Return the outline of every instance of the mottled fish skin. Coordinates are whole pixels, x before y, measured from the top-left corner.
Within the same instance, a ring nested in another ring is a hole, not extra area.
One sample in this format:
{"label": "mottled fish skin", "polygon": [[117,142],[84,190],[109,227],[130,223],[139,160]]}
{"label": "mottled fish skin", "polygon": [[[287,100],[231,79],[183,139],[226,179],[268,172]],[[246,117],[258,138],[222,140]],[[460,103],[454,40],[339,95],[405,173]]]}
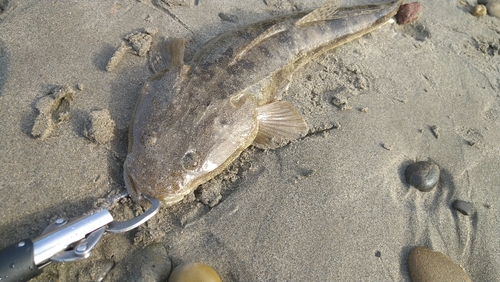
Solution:
{"label": "mottled fish skin", "polygon": [[128,192],[137,200],[142,194],[160,199],[169,204],[180,201],[184,196],[225,169],[244,149],[252,144],[266,148],[276,141],[287,141],[299,138],[308,132],[307,125],[290,103],[278,100],[288,84],[293,73],[310,60],[327,51],[370,32],[388,21],[396,12],[400,4],[400,0],[378,4],[337,8],[332,4],[328,4],[309,13],[298,13],[280,17],[257,23],[226,33],[207,42],[187,65],[183,63],[184,43],[182,39],[171,40],[166,49],[159,48],[163,61],[170,60],[169,68],[160,71],[148,80],[141,94],[130,126],[129,141],[129,152],[124,165],[124,176]]}

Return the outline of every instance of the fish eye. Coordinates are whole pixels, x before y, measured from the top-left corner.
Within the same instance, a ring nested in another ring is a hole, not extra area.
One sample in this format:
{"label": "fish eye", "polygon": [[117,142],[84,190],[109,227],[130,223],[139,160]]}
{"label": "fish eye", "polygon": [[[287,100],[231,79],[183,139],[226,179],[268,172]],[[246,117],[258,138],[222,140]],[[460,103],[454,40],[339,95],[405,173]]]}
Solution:
{"label": "fish eye", "polygon": [[182,161],[182,165],[184,169],[189,170],[193,170],[197,168],[200,164],[200,158],[201,160],[200,154],[196,151],[189,151],[183,156]]}

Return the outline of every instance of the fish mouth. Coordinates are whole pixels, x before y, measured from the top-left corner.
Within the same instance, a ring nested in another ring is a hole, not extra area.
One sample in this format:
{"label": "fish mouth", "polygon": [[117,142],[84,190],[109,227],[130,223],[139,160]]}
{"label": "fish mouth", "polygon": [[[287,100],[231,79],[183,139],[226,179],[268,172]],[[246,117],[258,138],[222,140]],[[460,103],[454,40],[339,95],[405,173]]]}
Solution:
{"label": "fish mouth", "polygon": [[[186,188],[183,182],[183,178],[177,180],[176,177],[168,177],[168,185],[161,185],[157,187],[158,183],[154,183],[152,187],[149,186],[145,187],[140,187],[137,182],[137,179],[135,179],[134,170],[130,170],[128,166],[124,166],[124,175],[125,185],[129,194],[135,201],[139,201],[143,199],[142,195],[155,198],[159,200],[164,204],[169,205],[173,204],[183,199],[185,195],[189,194],[190,190]],[[179,175],[174,174],[178,178]],[[139,179],[139,185],[141,182],[139,177]]]}
{"label": "fish mouth", "polygon": [[165,205],[169,206],[178,202],[182,200],[185,196],[191,192],[191,190],[187,189],[179,183],[173,182],[167,186],[162,192],[164,192],[158,197]]}

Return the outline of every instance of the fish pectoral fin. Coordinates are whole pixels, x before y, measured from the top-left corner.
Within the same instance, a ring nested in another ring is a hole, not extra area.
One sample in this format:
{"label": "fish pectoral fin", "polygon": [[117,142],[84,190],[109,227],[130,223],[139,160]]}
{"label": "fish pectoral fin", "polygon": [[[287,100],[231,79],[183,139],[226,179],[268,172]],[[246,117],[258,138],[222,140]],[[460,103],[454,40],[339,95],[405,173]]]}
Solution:
{"label": "fish pectoral fin", "polygon": [[314,10],[306,15],[295,22],[295,26],[299,26],[297,27],[303,26],[307,24],[319,21],[323,21],[335,19],[338,11],[339,5],[338,6],[338,1],[332,1]]}
{"label": "fish pectoral fin", "polygon": [[149,52],[149,61],[151,68],[155,73],[167,70],[175,69],[184,66],[185,39],[181,38],[177,38],[169,39],[164,38],[162,39],[154,40]]}
{"label": "fish pectoral fin", "polygon": [[262,149],[271,149],[280,147],[287,144],[290,140],[295,140],[305,135],[308,131],[308,127],[303,118],[297,111],[290,102],[284,101],[276,101],[257,108],[258,133],[252,145]]}

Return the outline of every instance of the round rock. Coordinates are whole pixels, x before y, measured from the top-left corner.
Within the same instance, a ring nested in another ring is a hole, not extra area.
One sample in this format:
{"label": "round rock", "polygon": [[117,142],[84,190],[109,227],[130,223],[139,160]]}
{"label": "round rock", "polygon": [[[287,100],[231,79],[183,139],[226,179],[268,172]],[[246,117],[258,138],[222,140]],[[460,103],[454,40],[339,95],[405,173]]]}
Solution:
{"label": "round rock", "polygon": [[486,6],[481,4],[477,4],[479,5],[474,6],[471,12],[472,14],[473,15],[477,17],[484,16],[486,14],[487,10]]}
{"label": "round rock", "polygon": [[468,216],[472,214],[473,210],[473,204],[470,202],[465,201],[461,200],[455,200],[452,206],[457,211],[463,214]]}
{"label": "round rock", "polygon": [[494,17],[500,18],[500,1],[496,0],[497,1],[489,1],[487,5],[486,6],[488,13],[492,16],[496,16]]}
{"label": "round rock", "polygon": [[441,252],[433,251],[425,247],[415,247],[410,252],[408,259],[409,272],[412,282],[439,282],[443,281],[466,282],[471,282],[472,280],[462,268]]}
{"label": "round rock", "polygon": [[407,183],[419,190],[423,192],[428,192],[432,190],[437,184],[439,180],[440,171],[438,166],[432,162],[426,161],[421,161],[409,165],[405,171],[405,176]]}
{"label": "round rock", "polygon": [[222,280],[214,269],[207,265],[202,263],[185,263],[187,264],[182,264],[176,267],[172,272],[169,278],[168,282],[196,282],[200,281],[209,282],[222,282]]}
{"label": "round rock", "polygon": [[420,2],[413,2],[401,5],[396,15],[398,24],[402,25],[416,21],[421,15],[422,13],[422,6]]}

